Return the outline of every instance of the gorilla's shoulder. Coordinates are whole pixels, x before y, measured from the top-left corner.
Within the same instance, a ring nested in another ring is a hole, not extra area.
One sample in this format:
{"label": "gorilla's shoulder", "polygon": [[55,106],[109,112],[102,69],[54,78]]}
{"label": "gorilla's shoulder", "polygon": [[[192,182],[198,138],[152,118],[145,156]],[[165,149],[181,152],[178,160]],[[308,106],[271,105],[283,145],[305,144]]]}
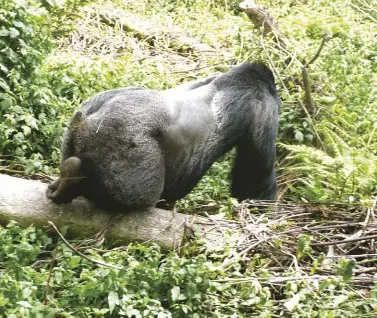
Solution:
{"label": "gorilla's shoulder", "polygon": [[225,75],[229,74],[231,76],[241,76],[244,78],[249,79],[247,78],[258,79],[263,80],[267,82],[275,83],[274,75],[273,74],[271,70],[262,62],[255,62],[251,63],[247,62],[245,62],[233,68],[229,71],[230,72],[223,74]]}
{"label": "gorilla's shoulder", "polygon": [[264,63],[260,62],[255,62],[251,63],[246,62],[234,67],[228,72],[218,76],[213,82],[216,85],[222,87],[226,86],[229,87],[243,87],[247,86],[252,87],[260,87],[259,82],[267,86],[269,90],[273,95],[277,95],[275,80],[274,76],[272,72]]}

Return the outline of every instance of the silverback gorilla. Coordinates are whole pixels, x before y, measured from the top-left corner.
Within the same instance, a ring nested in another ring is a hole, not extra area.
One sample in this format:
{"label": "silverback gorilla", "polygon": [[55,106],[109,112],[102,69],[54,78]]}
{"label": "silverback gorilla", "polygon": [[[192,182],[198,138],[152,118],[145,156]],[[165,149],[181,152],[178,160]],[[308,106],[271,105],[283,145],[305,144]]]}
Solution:
{"label": "silverback gorilla", "polygon": [[47,196],[57,203],[69,202],[80,194],[102,207],[125,211],[154,205],[162,199],[169,203],[181,198],[188,194],[215,161],[236,146],[237,153],[232,171],[231,195],[241,200],[249,198],[271,200],[275,198],[277,185],[274,166],[275,160],[275,142],[277,133],[280,104],[272,72],[262,63],[244,63],[227,73],[192,82],[164,91],[155,91],[138,88],[124,88],[107,91],[94,96],[84,103],[74,115],[64,138],[62,153],[61,177],[47,188]]}

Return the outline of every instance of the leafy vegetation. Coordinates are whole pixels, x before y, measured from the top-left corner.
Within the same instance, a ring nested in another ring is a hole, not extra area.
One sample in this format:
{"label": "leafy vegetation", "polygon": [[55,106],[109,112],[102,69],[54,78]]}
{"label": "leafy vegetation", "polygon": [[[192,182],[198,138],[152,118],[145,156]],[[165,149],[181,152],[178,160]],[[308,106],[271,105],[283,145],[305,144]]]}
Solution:
{"label": "leafy vegetation", "polygon": [[[368,292],[368,297],[359,295],[367,290],[355,290],[344,282],[351,277],[355,262],[344,261],[338,263],[338,271],[342,276],[319,280],[314,275],[312,279],[287,279],[284,288],[267,280],[271,277],[264,267],[266,261],[257,253],[249,261],[246,269],[239,268],[239,264],[227,271],[221,266],[224,255],[206,252],[192,246],[179,256],[175,252],[164,256],[157,246],[131,245],[123,249],[106,250],[106,246],[100,246],[87,242],[81,242],[77,247],[86,251],[92,258],[106,262],[111,265],[120,265],[122,269],[116,269],[109,267],[99,267],[75,254],[63,244],[53,241],[41,230],[33,228],[22,229],[14,223],[10,223],[6,228],[0,228],[0,272],[0,314],[5,317],[265,317],[273,317],[276,310],[284,312],[284,308],[292,313],[292,317],[362,317],[372,316],[376,306],[377,288]],[[302,255],[309,253],[302,239],[297,252]],[[289,270],[286,275],[299,275],[299,271]]]}
{"label": "leafy vegetation", "polygon": [[[290,11],[283,14],[284,10],[275,10],[276,16],[282,16],[281,27],[289,37],[293,47],[288,54],[277,52],[274,46],[269,53],[279,66],[293,55],[298,57],[292,61],[288,70],[281,71],[277,69],[283,84],[282,97],[288,105],[299,106],[297,102],[303,99],[303,87],[296,82],[303,62],[310,60],[319,46],[321,40],[326,32],[329,38],[319,58],[309,67],[312,95],[315,101],[315,109],[302,112],[299,107],[283,107],[281,119],[281,140],[284,144],[282,148],[290,151],[281,175],[292,174],[296,182],[289,182],[289,189],[292,194],[292,198],[319,201],[339,201],[367,200],[374,194],[376,187],[376,159],[375,155],[376,143],[375,129],[376,115],[376,57],[375,50],[376,40],[368,29],[375,21],[369,4],[361,0],[357,3],[334,1],[329,2],[323,1],[319,7],[313,4],[292,6]],[[290,132],[301,145],[295,145],[286,137]]]}
{"label": "leafy vegetation", "polygon": [[[0,14],[0,171],[50,174],[58,168],[62,135],[69,118],[82,101],[100,91],[123,86],[139,86],[154,89],[165,89],[187,81],[227,70],[231,64],[249,60],[263,60],[274,70],[283,104],[281,113],[278,152],[280,197],[298,202],[357,202],[373,208],[377,182],[377,39],[373,31],[377,24],[376,1],[354,0],[288,1],[266,0],[256,1],[271,13],[285,39],[284,47],[273,37],[263,36],[239,7],[239,1],[192,0],[164,1],[65,1],[3,0]],[[268,280],[275,275],[268,248],[238,260],[230,247],[220,251],[207,251],[198,241],[185,249],[183,255],[173,252],[164,256],[156,246],[135,245],[122,249],[108,250],[106,245],[98,246],[84,241],[76,244],[93,258],[121,266],[122,270],[97,266],[75,254],[64,245],[47,237],[45,231],[32,228],[22,229],[12,222],[7,228],[0,228],[0,315],[11,317],[271,317],[286,315],[294,317],[371,317],[376,315],[376,286],[361,287],[351,279],[360,263],[348,257],[326,265],[324,254],[312,249],[311,241],[318,232],[302,231],[295,254],[290,250],[291,263],[279,276],[292,277],[305,273],[338,273],[324,279],[288,279],[276,284]],[[194,191],[176,205],[181,212],[223,213],[226,218],[244,222],[234,207],[239,205],[228,197],[229,170],[233,156],[232,152],[215,164]],[[314,107],[308,107],[301,70],[316,54],[325,34],[329,37],[317,58],[307,66]],[[283,246],[283,240],[271,239],[271,249]],[[227,258],[236,259],[228,269],[221,266]],[[283,223],[269,231],[283,231],[290,223]],[[364,260],[370,268],[375,267],[375,260]],[[341,229],[333,233],[342,237],[348,233]],[[199,51],[200,44],[215,49]],[[180,35],[196,38],[193,43]],[[365,251],[358,246],[357,253]]]}
{"label": "leafy vegetation", "polygon": [[51,171],[49,164],[58,161],[61,136],[63,132],[63,122],[65,118],[65,110],[69,101],[55,94],[49,82],[49,75],[43,71],[43,63],[46,57],[57,44],[55,37],[69,31],[64,28],[56,29],[60,19],[67,18],[66,10],[75,8],[67,1],[67,7],[58,8],[47,3],[43,6],[38,5],[36,1],[22,1],[4,0],[0,10],[0,65],[0,115],[1,119],[0,124],[0,149],[3,160],[12,167],[16,166],[28,173],[39,171]]}

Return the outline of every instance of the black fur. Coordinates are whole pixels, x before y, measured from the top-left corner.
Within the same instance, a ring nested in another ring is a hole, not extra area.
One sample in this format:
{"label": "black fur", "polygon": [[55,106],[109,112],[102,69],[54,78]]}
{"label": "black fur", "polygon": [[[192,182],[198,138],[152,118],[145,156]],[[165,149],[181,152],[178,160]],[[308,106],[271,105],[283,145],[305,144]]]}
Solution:
{"label": "black fur", "polygon": [[[50,186],[46,194],[56,202],[68,202],[78,195],[82,195],[104,207],[116,206],[128,210],[148,206],[153,206],[161,199],[172,202],[183,197],[191,191],[215,160],[237,145],[237,154],[232,172],[231,195],[239,199],[274,199],[276,194],[275,159],[275,143],[278,125],[278,115],[280,104],[272,72],[262,63],[245,63],[224,74],[185,84],[172,89],[160,92],[145,89],[129,88],[106,91],[93,97],[83,104],[75,114],[64,138],[62,163],[62,177]],[[71,185],[74,190],[66,191]]]}

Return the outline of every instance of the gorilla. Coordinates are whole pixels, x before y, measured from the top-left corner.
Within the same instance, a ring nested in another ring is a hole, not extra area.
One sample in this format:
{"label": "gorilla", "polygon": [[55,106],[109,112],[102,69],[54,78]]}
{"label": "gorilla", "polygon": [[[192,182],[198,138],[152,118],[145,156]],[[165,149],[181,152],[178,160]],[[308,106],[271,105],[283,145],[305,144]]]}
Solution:
{"label": "gorilla", "polygon": [[46,195],[56,203],[66,203],[81,195],[103,208],[125,211],[154,206],[161,200],[172,203],[188,194],[217,159],[236,146],[237,151],[232,170],[231,195],[239,200],[250,199],[274,200],[276,195],[277,185],[274,166],[276,153],[275,144],[278,126],[278,115],[281,103],[277,91],[273,74],[263,63],[249,63],[245,62],[226,73],[191,82],[163,91],[156,91],[140,88],[119,88],[99,93],[82,104],[73,117],[63,139],[61,173],[60,178],[48,186]]}

